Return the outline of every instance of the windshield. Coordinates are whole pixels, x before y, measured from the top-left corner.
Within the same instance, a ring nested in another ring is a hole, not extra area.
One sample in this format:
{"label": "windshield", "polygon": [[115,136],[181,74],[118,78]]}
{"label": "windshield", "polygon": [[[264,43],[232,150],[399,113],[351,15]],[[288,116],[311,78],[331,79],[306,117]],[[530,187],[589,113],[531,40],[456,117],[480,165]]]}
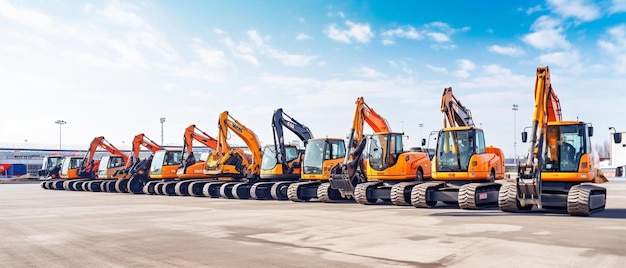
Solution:
{"label": "windshield", "polygon": [[60,172],[61,175],[67,175],[69,169],[76,169],[80,167],[84,159],[80,158],[66,157],[68,158],[64,158],[62,162],[62,168]]}
{"label": "windshield", "polygon": [[45,160],[43,168],[49,170],[53,168],[59,164],[62,163],[63,158],[61,157],[47,157]]}
{"label": "windshield", "polygon": [[343,140],[309,140],[308,144],[306,145],[304,158],[303,163],[304,170],[303,171],[304,174],[322,174],[323,161],[326,160],[341,158],[345,157],[346,152],[345,149],[345,145]]}
{"label": "windshield", "polygon": [[459,172],[468,170],[469,162],[472,155],[476,153],[476,144],[474,140],[476,132],[480,132],[479,138],[483,138],[478,144],[483,147],[480,151],[484,151],[484,139],[480,130],[468,129],[470,130],[452,130],[440,131],[437,142],[436,154],[437,158],[437,171],[444,171]]}
{"label": "windshield", "polygon": [[272,145],[273,146],[268,146],[264,147],[263,152],[263,156],[261,165],[261,169],[264,170],[272,170],[277,164],[276,154],[274,146]]}
{"label": "windshield", "polygon": [[397,133],[389,133],[387,134],[374,134],[371,138],[369,149],[369,164],[373,169],[381,171],[396,164],[397,157],[403,152],[403,144],[402,135]]}
{"label": "windshield", "polygon": [[586,127],[583,123],[578,125],[548,126],[547,131],[547,145],[544,157],[545,159],[544,171],[577,172],[581,156],[588,152],[587,151]]}
{"label": "windshield", "polygon": [[163,150],[162,150],[155,152],[153,159],[151,163],[150,172],[152,174],[161,174],[162,170],[162,168],[167,151]]}

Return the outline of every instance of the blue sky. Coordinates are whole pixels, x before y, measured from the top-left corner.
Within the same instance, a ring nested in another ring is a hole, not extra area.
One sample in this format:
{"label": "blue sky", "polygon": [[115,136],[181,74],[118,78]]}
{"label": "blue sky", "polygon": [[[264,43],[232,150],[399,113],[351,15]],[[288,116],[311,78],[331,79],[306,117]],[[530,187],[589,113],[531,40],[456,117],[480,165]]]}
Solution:
{"label": "blue sky", "polygon": [[[608,126],[626,131],[624,86],[626,82],[626,0],[591,1],[386,1],[15,1],[0,0],[0,76],[2,80],[0,142],[58,143],[59,126],[54,123],[58,118],[68,122],[63,127],[63,144],[87,144],[96,136],[105,136],[113,145],[127,144],[137,133],[144,133],[154,140],[160,141],[160,117],[165,117],[164,138],[166,144],[180,144],[185,127],[192,123],[215,137],[218,114],[225,110],[255,132],[263,144],[272,142],[271,115],[278,107],[309,127],[315,136],[344,137],[350,128],[356,98],[362,95],[368,104],[387,119],[394,131],[406,131],[409,146],[417,146],[420,137],[442,127],[443,116],[439,110],[442,89],[451,86],[458,99],[472,111],[475,122],[485,130],[487,143],[501,147],[507,156],[513,155],[513,137],[531,123],[535,69],[548,64],[552,75],[552,84],[561,101],[564,119],[578,119],[593,123],[596,129],[595,143],[602,143],[609,138]],[[518,155],[526,154],[526,145],[519,143],[516,150]],[[516,114],[511,110],[514,103],[520,107]],[[231,143],[242,143],[238,138],[232,137]]]}

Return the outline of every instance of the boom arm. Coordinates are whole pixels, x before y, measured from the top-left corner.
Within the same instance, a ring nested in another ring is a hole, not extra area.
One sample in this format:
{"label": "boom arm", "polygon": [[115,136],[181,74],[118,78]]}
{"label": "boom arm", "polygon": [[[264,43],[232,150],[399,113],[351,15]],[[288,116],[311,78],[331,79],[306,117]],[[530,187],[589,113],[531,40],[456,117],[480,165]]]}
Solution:
{"label": "boom arm", "polygon": [[286,151],[284,143],[284,139],[283,126],[288,129],[296,135],[303,141],[306,146],[308,140],[314,138],[309,128],[299,122],[285,113],[281,107],[274,112],[273,117],[272,123],[274,138],[274,144],[276,155],[277,162],[283,165],[283,170],[287,170],[288,168],[286,161]]}
{"label": "boom arm", "polygon": [[93,158],[98,147],[100,147],[104,149],[110,153],[114,155],[122,156],[125,162],[128,163],[128,156],[126,155],[106,140],[102,135],[98,137],[94,138],[90,145],[88,152],[85,156],[82,163],[81,167],[79,169],[79,174],[92,173],[96,168],[93,162]]}
{"label": "boom arm", "polygon": [[352,127],[350,131],[349,145],[352,150],[359,148],[361,149],[346,155],[344,162],[344,164],[348,164],[352,160],[359,158],[364,148],[364,146],[360,144],[365,142],[363,135],[365,121],[372,128],[374,132],[392,132],[386,120],[373,109],[366,104],[363,97],[359,97],[356,101],[355,115],[354,114]]}
{"label": "boom arm", "polygon": [[249,166],[248,169],[249,174],[258,174],[260,171],[260,166],[262,159],[261,145],[255,133],[233,118],[229,114],[227,110],[221,113],[218,125],[219,132],[218,141],[218,145],[216,151],[221,152],[230,152],[231,148],[226,141],[229,128],[231,130],[244,141],[252,153],[254,163]]}
{"label": "boom arm", "polygon": [[[339,190],[344,197],[352,195],[356,184],[366,181],[365,173],[362,169],[362,156],[366,143],[363,133],[364,121],[372,128],[374,132],[381,132],[390,133],[391,129],[386,120],[364,102],[363,96],[356,99],[356,107],[349,139],[349,152],[345,157],[344,162],[336,165],[331,170],[331,176],[329,181],[332,188]],[[361,170],[359,175],[359,170]]]}
{"label": "boom arm", "polygon": [[545,161],[544,156],[545,143],[547,138],[547,130],[548,122],[558,122],[562,121],[562,115],[560,106],[560,102],[551,86],[549,68],[546,66],[537,68],[535,88],[535,103],[530,146],[527,161],[519,164],[518,176],[517,183],[523,198],[519,200],[522,205],[526,205],[535,204],[541,207],[541,194],[542,190],[541,171]]}
{"label": "boom arm", "polygon": [[441,107],[441,111],[444,115],[444,128],[451,127],[467,126],[472,127],[474,126],[473,118],[469,109],[462,105],[460,101],[453,95],[451,86],[444,89],[442,97]]}
{"label": "boom arm", "polygon": [[132,152],[132,156],[138,159],[139,157],[141,145],[142,146],[146,148],[152,152],[155,152],[164,148],[144,135],[146,134],[141,133],[137,135],[136,135],[133,140]]}
{"label": "boom arm", "polygon": [[183,151],[186,152],[186,155],[180,157],[185,157],[188,159],[182,159],[181,164],[185,166],[191,164],[195,163],[195,159],[193,156],[193,141],[195,140],[212,149],[216,150],[218,146],[218,141],[205,132],[196,127],[196,125],[192,124],[186,128],[184,136],[184,144]]}

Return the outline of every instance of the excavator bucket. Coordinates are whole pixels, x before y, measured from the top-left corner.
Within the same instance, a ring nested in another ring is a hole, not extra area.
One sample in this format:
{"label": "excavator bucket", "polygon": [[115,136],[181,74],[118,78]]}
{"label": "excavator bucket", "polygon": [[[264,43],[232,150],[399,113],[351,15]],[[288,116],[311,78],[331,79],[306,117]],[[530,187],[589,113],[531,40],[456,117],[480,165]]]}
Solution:
{"label": "excavator bucket", "polygon": [[597,173],[594,179],[594,183],[595,183],[599,184],[608,182],[608,180],[606,176],[604,174],[600,169],[597,169]]}

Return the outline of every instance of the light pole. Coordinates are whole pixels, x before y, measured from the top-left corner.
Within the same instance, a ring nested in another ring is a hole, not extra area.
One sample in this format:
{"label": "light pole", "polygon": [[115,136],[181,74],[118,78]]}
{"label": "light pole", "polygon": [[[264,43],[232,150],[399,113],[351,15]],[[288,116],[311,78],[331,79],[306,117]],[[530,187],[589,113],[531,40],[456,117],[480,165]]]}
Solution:
{"label": "light pole", "polygon": [[59,125],[59,150],[61,150],[62,146],[62,125],[66,124],[67,122],[63,120],[56,120],[55,123]]}
{"label": "light pole", "polygon": [[418,125],[420,128],[420,142],[423,140],[422,129],[424,125],[422,124],[424,123],[419,123]]}
{"label": "light pole", "polygon": [[516,136],[517,138],[516,125],[516,112],[518,111],[519,107],[517,104],[513,104],[513,108],[512,109],[514,113],[514,165],[517,165],[516,145],[517,143]]}
{"label": "light pole", "polygon": [[161,127],[161,145],[165,144],[163,142],[163,125],[166,120],[166,118],[165,117],[161,117],[160,119]]}

